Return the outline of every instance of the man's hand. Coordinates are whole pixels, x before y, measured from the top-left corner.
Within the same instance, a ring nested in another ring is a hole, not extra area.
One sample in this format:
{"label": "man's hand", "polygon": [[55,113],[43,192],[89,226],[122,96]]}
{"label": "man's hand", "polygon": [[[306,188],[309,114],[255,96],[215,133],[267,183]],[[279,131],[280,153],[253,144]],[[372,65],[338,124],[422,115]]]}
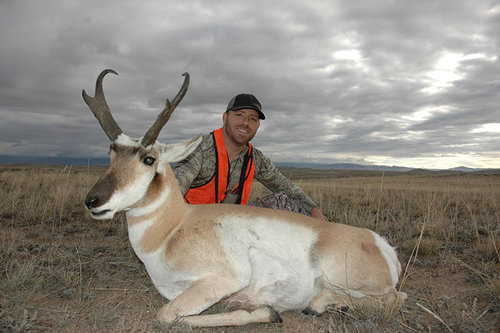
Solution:
{"label": "man's hand", "polygon": [[312,217],[321,221],[329,222],[327,220],[322,213],[319,208],[315,207],[313,207],[310,212],[311,217]]}

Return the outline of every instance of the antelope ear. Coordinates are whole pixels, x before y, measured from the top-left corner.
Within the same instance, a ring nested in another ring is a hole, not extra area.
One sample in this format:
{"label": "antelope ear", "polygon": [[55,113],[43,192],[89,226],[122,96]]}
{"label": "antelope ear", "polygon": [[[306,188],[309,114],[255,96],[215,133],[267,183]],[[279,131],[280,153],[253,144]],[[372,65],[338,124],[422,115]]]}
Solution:
{"label": "antelope ear", "polygon": [[203,138],[202,133],[195,138],[189,141],[181,143],[167,144],[159,144],[159,149],[158,147],[160,153],[161,159],[168,163],[172,163],[180,161],[188,157],[198,146],[201,142]]}

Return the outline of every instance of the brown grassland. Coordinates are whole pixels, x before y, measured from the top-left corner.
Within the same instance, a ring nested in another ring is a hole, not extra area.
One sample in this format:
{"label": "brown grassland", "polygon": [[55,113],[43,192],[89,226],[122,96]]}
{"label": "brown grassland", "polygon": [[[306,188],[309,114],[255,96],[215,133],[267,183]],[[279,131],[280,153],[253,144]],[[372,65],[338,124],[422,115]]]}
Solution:
{"label": "brown grassland", "polygon": [[[158,294],[128,242],[126,224],[123,212],[110,221],[93,221],[83,207],[84,196],[104,169],[100,167],[89,168],[0,165],[0,331],[13,332],[302,332],[500,332],[500,174],[420,172],[396,173],[283,169],[284,173],[301,186],[319,205],[329,220],[372,229],[385,237],[397,248],[404,271],[399,288],[410,296],[402,309],[383,306],[377,309],[358,307],[343,313],[332,311],[319,317],[311,317],[295,312],[283,313],[284,324],[261,324],[237,328],[191,329],[178,323],[165,325],[156,321],[156,312],[167,301]],[[260,196],[266,192],[261,186],[255,186],[251,195]],[[211,311],[225,310],[217,305]]]}

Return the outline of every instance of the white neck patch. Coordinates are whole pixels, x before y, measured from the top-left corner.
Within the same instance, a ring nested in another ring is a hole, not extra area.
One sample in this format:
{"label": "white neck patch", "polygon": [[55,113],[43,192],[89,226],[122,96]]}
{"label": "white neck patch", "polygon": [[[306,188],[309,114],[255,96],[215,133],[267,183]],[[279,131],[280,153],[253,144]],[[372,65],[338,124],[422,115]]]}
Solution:
{"label": "white neck patch", "polygon": [[167,187],[166,189],[162,191],[161,195],[154,201],[150,204],[146,206],[135,208],[127,212],[127,215],[133,217],[137,217],[149,214],[155,211],[159,208],[165,204],[170,193],[170,189]]}

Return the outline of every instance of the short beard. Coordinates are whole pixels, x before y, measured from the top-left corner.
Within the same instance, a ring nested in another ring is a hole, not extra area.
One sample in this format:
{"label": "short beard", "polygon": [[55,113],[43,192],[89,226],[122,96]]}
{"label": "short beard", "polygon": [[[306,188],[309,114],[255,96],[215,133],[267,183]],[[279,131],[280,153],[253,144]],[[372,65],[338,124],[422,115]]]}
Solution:
{"label": "short beard", "polygon": [[237,138],[236,135],[233,135],[234,132],[236,132],[236,128],[234,128],[229,125],[227,119],[225,125],[227,135],[235,142],[240,145],[245,145],[252,140],[255,135],[255,134],[251,136],[248,140],[243,141]]}

